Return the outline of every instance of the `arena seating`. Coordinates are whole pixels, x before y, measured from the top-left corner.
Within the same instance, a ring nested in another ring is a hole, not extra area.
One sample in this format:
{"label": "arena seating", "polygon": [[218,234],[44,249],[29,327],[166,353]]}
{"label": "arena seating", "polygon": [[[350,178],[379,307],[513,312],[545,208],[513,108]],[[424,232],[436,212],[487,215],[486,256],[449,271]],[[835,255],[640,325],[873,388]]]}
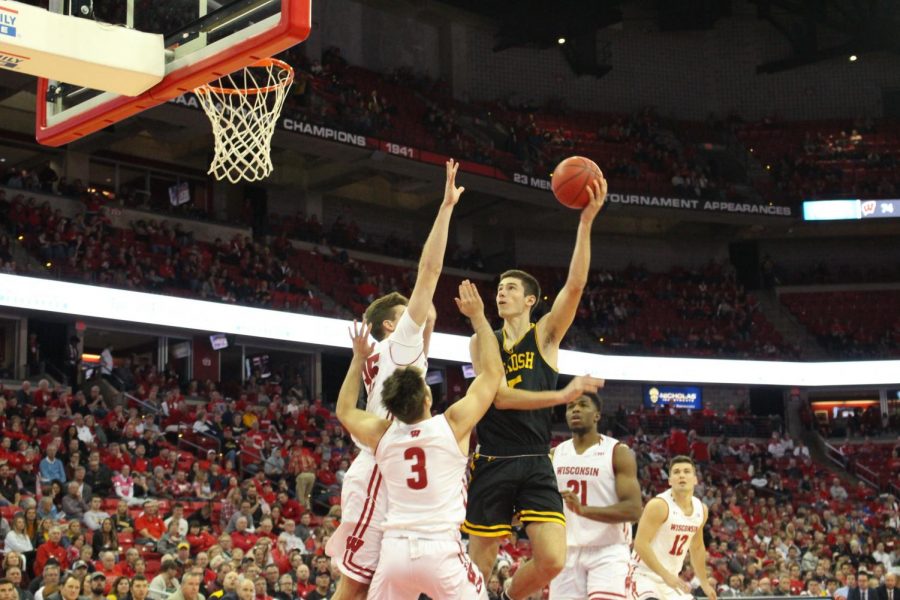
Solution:
{"label": "arena seating", "polygon": [[899,130],[895,124],[865,120],[786,122],[768,119],[761,122],[734,125],[736,133],[751,153],[769,170],[775,190],[793,200],[834,197],[853,198],[893,198],[895,193],[894,170],[900,148]]}
{"label": "arena seating", "polygon": [[835,355],[845,357],[870,357],[895,356],[900,352],[900,311],[900,290],[883,290],[879,291],[844,291],[785,293],[780,296],[781,301],[818,340]]}

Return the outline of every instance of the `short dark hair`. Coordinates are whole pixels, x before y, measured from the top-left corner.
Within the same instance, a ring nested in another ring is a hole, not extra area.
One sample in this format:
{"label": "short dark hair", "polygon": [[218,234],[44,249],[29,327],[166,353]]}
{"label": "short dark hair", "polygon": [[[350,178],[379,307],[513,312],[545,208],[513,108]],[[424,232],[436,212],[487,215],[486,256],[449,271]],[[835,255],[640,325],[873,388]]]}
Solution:
{"label": "short dark hair", "polygon": [[506,278],[512,278],[519,279],[522,283],[525,295],[527,296],[531,295],[535,296],[536,300],[535,304],[531,308],[532,312],[536,308],[541,301],[541,288],[539,283],[535,277],[524,271],[516,269],[511,269],[504,272],[500,275],[500,281]]}
{"label": "short dark hair", "polygon": [[690,464],[696,472],[696,466],[694,461],[691,457],[684,455],[677,455],[671,459],[668,466],[668,470],[670,470],[677,464]]}
{"label": "short dark hair", "polygon": [[131,578],[131,583],[133,584],[134,582],[141,581],[148,581],[147,577],[143,575],[139,574],[135,575]]}
{"label": "short dark hair", "polygon": [[382,404],[387,410],[403,423],[410,423],[422,414],[422,408],[425,396],[425,384],[421,370],[416,367],[399,368],[384,381],[382,391]]}
{"label": "short dark hair", "polygon": [[598,413],[602,414],[602,399],[597,393],[593,392],[584,392],[582,395],[589,398],[592,402]]}
{"label": "short dark hair", "polygon": [[12,581],[6,578],[0,578],[0,586],[9,585],[11,585],[15,587]]}
{"label": "short dark hair", "polygon": [[405,296],[397,292],[392,292],[373,301],[366,310],[364,315],[364,319],[366,323],[370,324],[372,328],[371,333],[374,338],[379,341],[383,340],[385,336],[385,332],[382,324],[384,320],[389,320],[393,318],[393,311],[398,306],[407,306],[409,301]]}
{"label": "short dark hair", "polygon": [[70,571],[62,576],[59,583],[60,587],[64,587],[70,579],[75,579],[79,584],[80,588],[82,581],[77,577],[73,571]]}

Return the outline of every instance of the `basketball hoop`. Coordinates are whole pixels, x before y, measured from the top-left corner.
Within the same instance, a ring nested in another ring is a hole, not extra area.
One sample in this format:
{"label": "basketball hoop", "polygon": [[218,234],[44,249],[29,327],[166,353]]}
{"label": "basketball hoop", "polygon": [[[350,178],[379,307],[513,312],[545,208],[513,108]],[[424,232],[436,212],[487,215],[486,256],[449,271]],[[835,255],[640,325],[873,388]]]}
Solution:
{"label": "basketball hoop", "polygon": [[215,140],[214,156],[208,172],[219,180],[227,180],[233,183],[258,181],[269,176],[273,169],[271,158],[271,142],[277,119],[281,111],[286,94],[294,79],[294,72],[291,66],[279,59],[267,58],[258,61],[248,67],[193,90],[211,123]]}

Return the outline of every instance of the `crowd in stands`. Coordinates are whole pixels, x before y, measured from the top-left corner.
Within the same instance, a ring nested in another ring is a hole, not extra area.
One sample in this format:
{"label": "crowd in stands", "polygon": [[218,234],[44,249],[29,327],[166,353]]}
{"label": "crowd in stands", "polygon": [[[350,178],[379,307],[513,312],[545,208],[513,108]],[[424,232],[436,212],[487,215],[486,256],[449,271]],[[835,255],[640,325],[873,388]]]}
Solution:
{"label": "crowd in stands", "polygon": [[[730,265],[711,262],[702,268],[694,269],[676,268],[664,273],[651,273],[644,267],[635,265],[619,271],[603,270],[592,272],[580,306],[576,324],[587,336],[579,337],[577,333],[569,338],[569,343],[582,347],[602,349],[608,352],[710,356],[731,356],[765,358],[797,357],[799,348],[783,340],[759,311],[758,301],[737,282],[734,269]],[[536,276],[551,290],[559,289],[561,273],[554,269],[534,269]]]}
{"label": "crowd in stands", "polygon": [[882,290],[878,291],[850,291],[787,293],[781,294],[780,300],[832,355],[848,358],[860,358],[894,356],[900,354],[900,314],[897,310],[900,305],[900,290]]}
{"label": "crowd in stands", "polygon": [[[15,238],[58,277],[104,285],[317,314],[358,315],[377,296],[395,290],[408,294],[414,282],[414,270],[373,261],[351,259],[345,249],[329,245],[361,237],[357,224],[338,219],[313,250],[294,249],[284,230],[268,245],[241,237],[207,243],[194,240],[191,232],[165,221],[138,220],[127,229],[112,227],[101,206],[85,205],[85,211],[71,218],[20,194],[9,200],[0,189],[0,217],[11,238]],[[797,351],[783,342],[734,278],[733,270],[714,264],[700,270],[652,274],[637,266],[620,272],[593,272],[567,346],[630,353],[774,357],[792,356]],[[440,318],[439,330],[458,333],[468,329],[452,305],[453,290],[461,278],[449,275],[441,279],[441,290],[436,296]],[[554,293],[563,285],[557,269],[534,269],[548,293]],[[477,250],[466,252],[450,249],[451,264],[481,264]],[[315,220],[299,217],[285,221],[295,231],[316,233]],[[337,304],[326,308],[322,297],[333,299]]]}
{"label": "crowd in stands", "polygon": [[[89,584],[104,576],[103,595],[129,592],[120,577],[134,583],[137,574],[148,579],[151,598],[167,599],[187,574],[200,573],[200,589],[205,596],[220,588],[229,571],[255,583],[258,598],[326,598],[334,573],[322,550],[340,515],[339,486],[351,458],[343,431],[320,399],[310,399],[302,380],[282,380],[277,374],[259,386],[252,379],[234,400],[226,400],[213,384],[185,386],[195,400],[189,404],[176,380],[150,368],[134,370],[139,382],[135,398],[108,403],[93,385],[87,395],[42,381],[35,389],[26,381],[18,391],[6,390],[0,400],[0,516],[0,539],[5,539],[3,570],[6,576],[16,575],[16,585],[46,598],[59,588],[52,574],[69,569]],[[212,443],[215,449],[179,443],[183,436]],[[328,583],[319,595],[309,595],[328,576]]]}
{"label": "crowd in stands", "polygon": [[[212,383],[181,387],[176,379],[150,368],[136,371],[138,400],[105,401],[95,386],[86,394],[41,382],[35,389],[25,382],[19,391],[6,390],[0,400],[0,535],[4,542],[2,572],[18,589],[43,599],[54,595],[73,573],[83,593],[96,599],[185,600],[235,593],[241,584],[254,591],[240,600],[328,599],[338,573],[322,549],[340,516],[339,487],[353,454],[352,444],[325,404],[309,396],[301,381],[273,377],[263,385],[252,381],[229,400]],[[639,410],[628,414],[621,406],[610,418],[613,429],[635,432],[621,437],[635,450],[644,500],[665,489],[666,460],[677,453],[691,455],[699,465],[702,481],[696,492],[709,509],[708,539],[710,574],[722,595],[810,595],[849,599],[847,592],[866,577],[881,585],[900,570],[900,554],[896,545],[900,523],[897,499],[863,485],[850,486],[812,461],[807,447],[783,434],[777,417],[762,426],[734,407],[722,414]],[[504,542],[489,586],[496,592],[529,555],[529,542],[514,535]],[[681,575],[696,588],[699,584],[688,566]],[[205,450],[202,438],[214,441],[215,449]],[[183,445],[179,434],[199,443]]]}
{"label": "crowd in stands", "polygon": [[546,178],[562,159],[575,153],[589,156],[601,165],[612,188],[636,192],[640,191],[693,198],[734,197],[738,191],[717,172],[715,164],[704,160],[693,144],[686,143],[678,136],[690,127],[660,117],[649,107],[630,115],[604,115],[572,111],[557,103],[541,107],[504,100],[482,104],[455,99],[444,83],[403,67],[384,75],[348,63],[338,47],[325,49],[320,60],[309,61],[301,50],[288,51],[285,56],[298,72],[299,82],[285,104],[285,114],[319,124],[444,154],[511,172],[523,172]]}
{"label": "crowd in stands", "polygon": [[843,198],[894,198],[897,191],[894,174],[900,152],[900,131],[893,122],[868,119],[841,120],[814,122],[786,122],[773,118],[751,123],[734,120],[732,126],[749,151],[765,165],[772,178],[773,190],[793,200],[834,197]]}

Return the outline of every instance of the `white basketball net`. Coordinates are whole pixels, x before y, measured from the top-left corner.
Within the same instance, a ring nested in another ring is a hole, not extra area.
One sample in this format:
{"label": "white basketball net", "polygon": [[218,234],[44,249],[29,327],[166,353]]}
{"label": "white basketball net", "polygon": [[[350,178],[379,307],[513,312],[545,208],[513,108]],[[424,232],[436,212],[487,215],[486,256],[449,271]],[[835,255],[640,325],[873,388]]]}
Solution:
{"label": "white basketball net", "polygon": [[269,176],[273,169],[271,158],[271,142],[277,120],[294,77],[293,68],[279,60],[270,58],[261,60],[247,67],[194,90],[197,97],[211,123],[215,140],[214,156],[208,172],[219,180],[227,180],[233,183],[258,181]]}

